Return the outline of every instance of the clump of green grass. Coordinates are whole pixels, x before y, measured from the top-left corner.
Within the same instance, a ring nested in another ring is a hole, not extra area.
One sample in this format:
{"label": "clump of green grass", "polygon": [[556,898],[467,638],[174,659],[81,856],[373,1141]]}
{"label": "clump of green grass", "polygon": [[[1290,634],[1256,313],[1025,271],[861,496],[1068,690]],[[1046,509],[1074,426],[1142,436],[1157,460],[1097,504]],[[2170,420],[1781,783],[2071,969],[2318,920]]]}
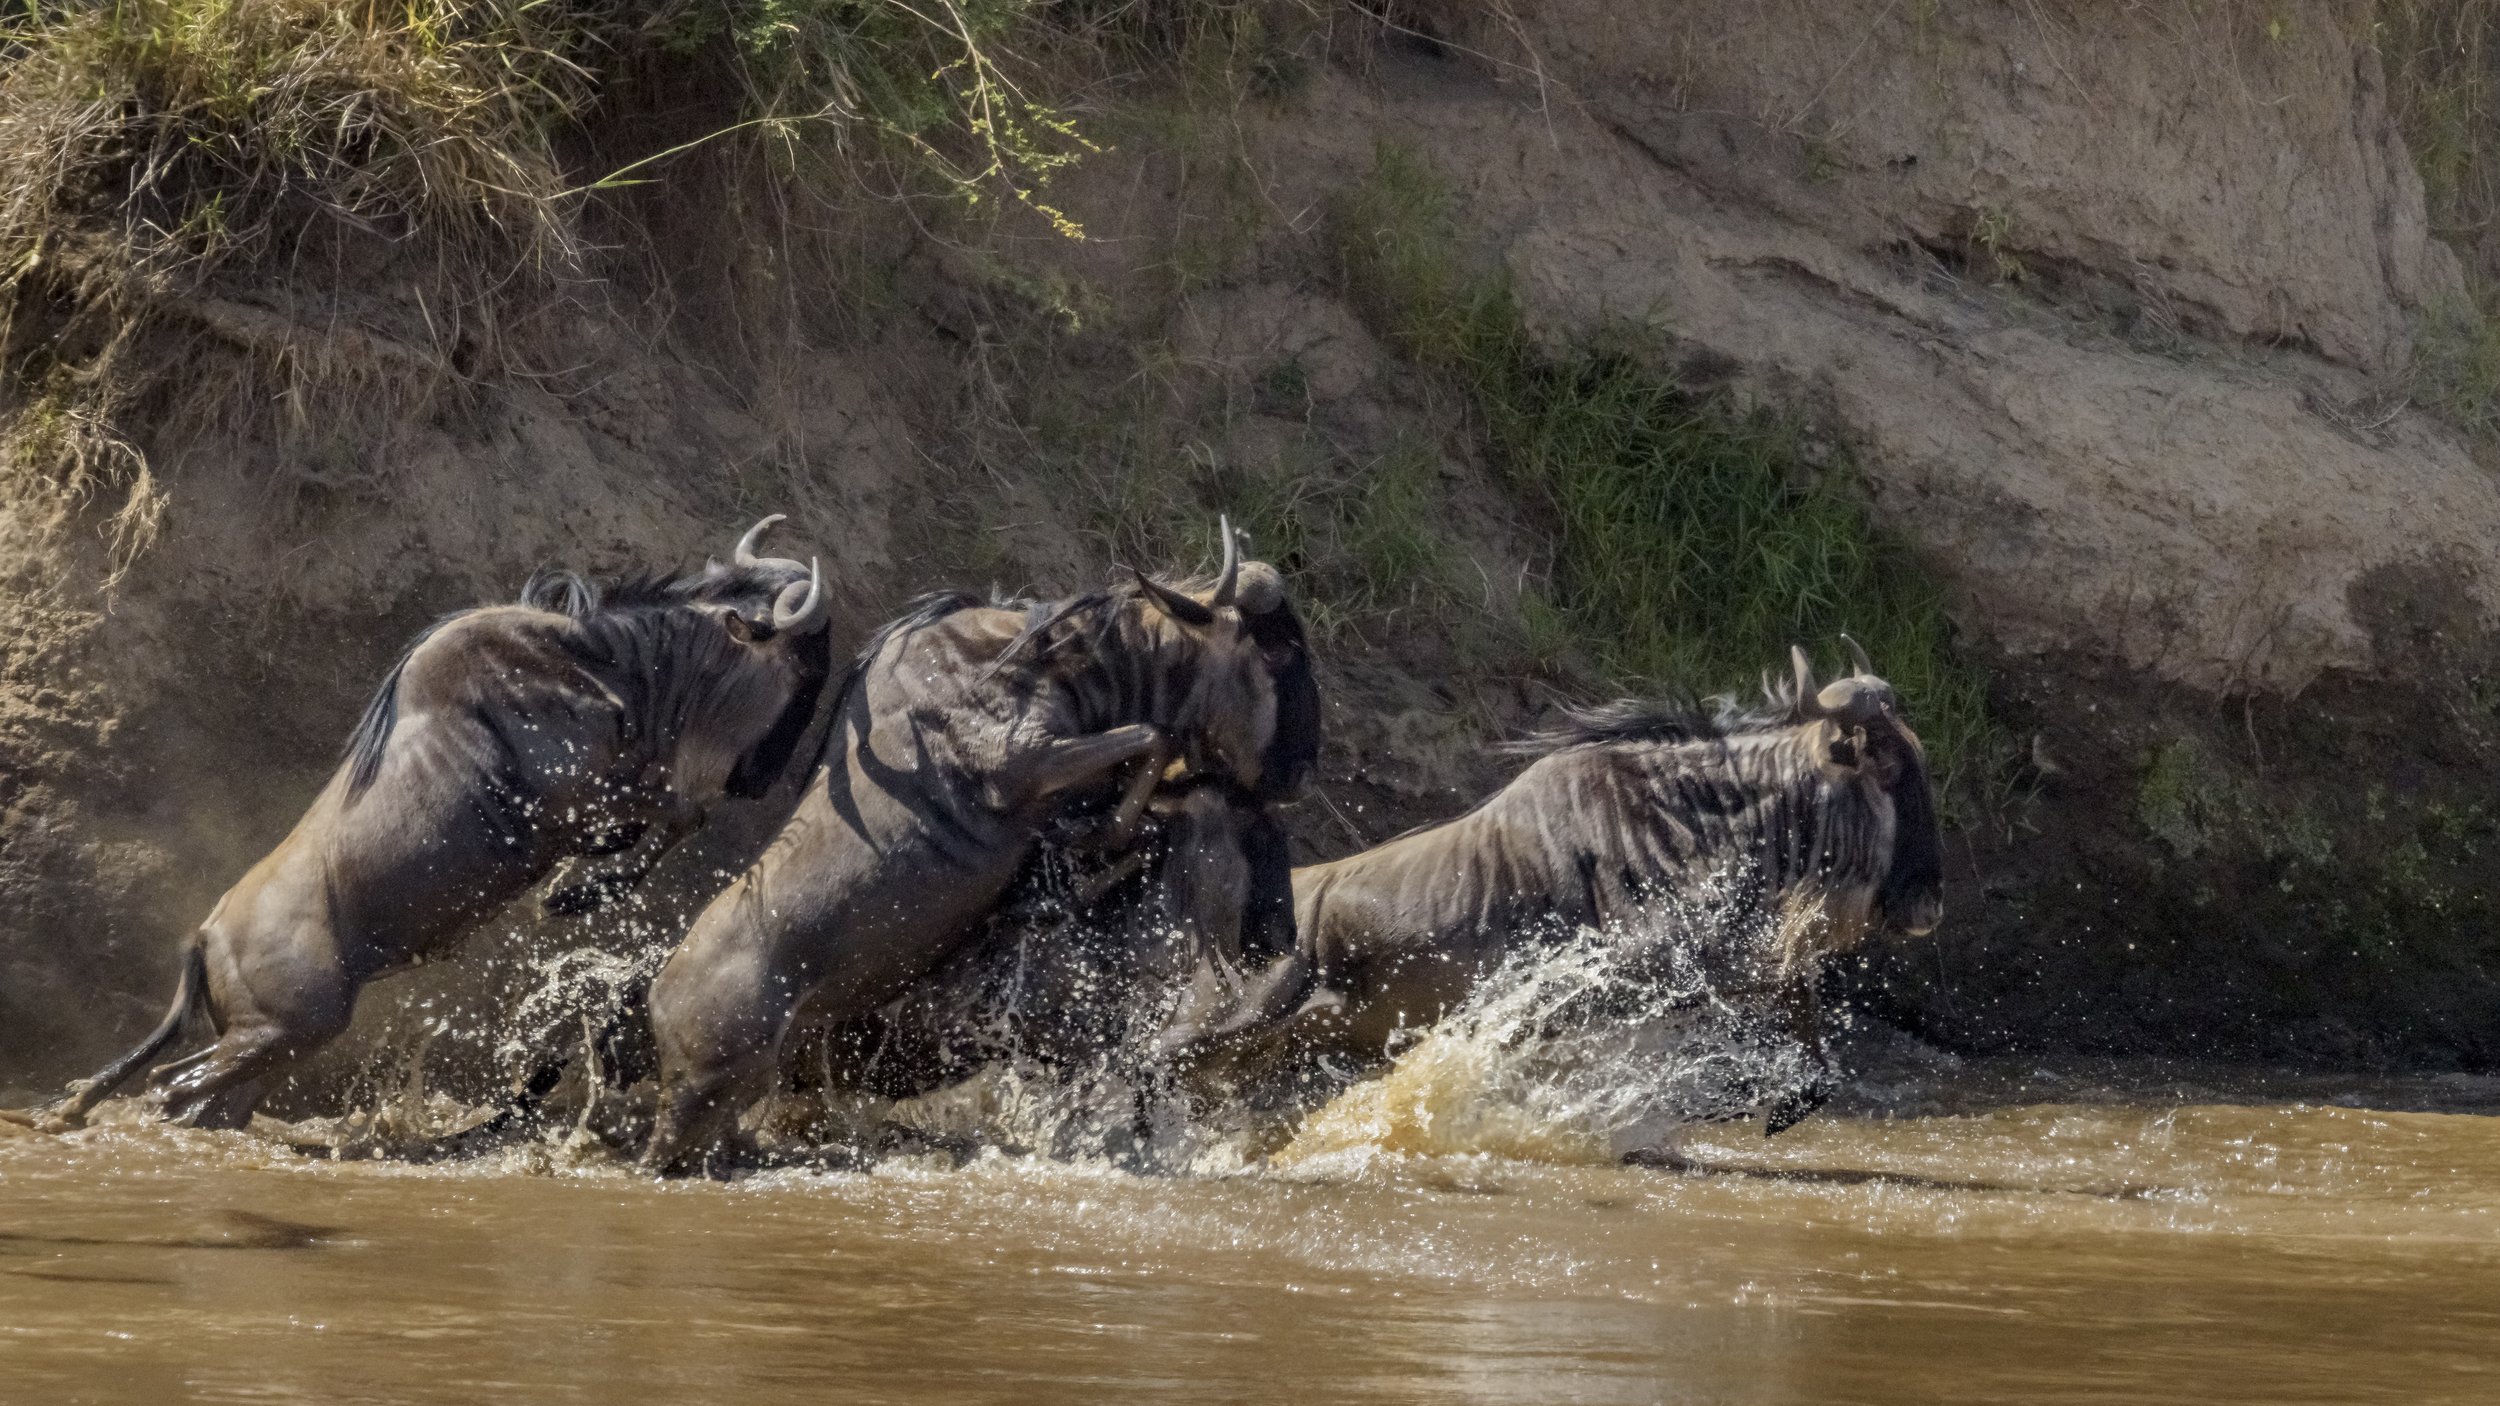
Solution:
{"label": "clump of green grass", "polygon": [[1826,650],[1838,632],[1852,631],[1905,696],[1948,784],[1995,746],[1979,675],[1955,657],[1941,599],[1904,551],[1866,518],[1844,448],[1813,438],[1795,416],[1686,389],[1627,333],[1606,334],[1554,352],[1533,343],[1505,279],[1468,255],[1446,181],[1408,151],[1384,146],[1372,174],[1333,211],[1339,254],[1351,290],[1400,350],[1463,387],[1482,419],[1497,468],[1512,489],[1547,509],[1554,531],[1551,607],[1608,687],[1701,692],[1747,689],[1765,668],[1782,668],[1792,641]]}
{"label": "clump of green grass", "polygon": [[1252,468],[1239,475],[1231,495],[1252,538],[1266,556],[1302,564],[1301,594],[1315,605],[1315,621],[1327,636],[1411,611],[1438,607],[1450,597],[1451,549],[1439,525],[1442,460],[1430,445],[1403,439],[1366,463],[1329,462],[1313,445],[1307,458]]}
{"label": "clump of green grass", "polygon": [[2500,42],[2500,0],[2390,0],[2380,6],[2372,30],[2386,71],[2388,102],[2421,176],[2434,232],[2461,245],[2487,278],[2500,269],[2500,140]]}
{"label": "clump of green grass", "polygon": [[[1126,349],[1137,363],[1123,384],[1107,395],[1042,371],[1032,391],[1033,420],[1021,451],[1064,489],[1084,528],[1113,560],[1169,571],[1212,562],[1221,545],[1213,531],[1217,514],[1228,514],[1260,557],[1288,565],[1295,575],[1297,602],[1322,641],[1371,636],[1402,615],[1440,607],[1452,599],[1453,552],[1443,528],[1443,459],[1428,442],[1405,437],[1374,457],[1350,460],[1315,434],[1286,446],[1271,459],[1251,463],[1226,458],[1210,447],[1227,422],[1219,401],[1196,373],[1151,343]],[[1259,395],[1300,402],[1308,393],[1299,366],[1282,361],[1257,378]]]}
{"label": "clump of green grass", "polygon": [[2480,437],[2500,435],[2500,256],[2500,98],[2500,0],[2391,0],[2380,7],[2372,32],[2386,70],[2389,105],[2420,175],[2432,230],[2462,255],[2469,293],[2463,301],[2424,310],[2417,327],[2407,392],[2412,401]]}
{"label": "clump of green grass", "polygon": [[2406,391],[2412,402],[2436,413],[2466,431],[2485,437],[2500,435],[2500,323],[2470,301],[2456,301],[2429,309],[2418,320]]}

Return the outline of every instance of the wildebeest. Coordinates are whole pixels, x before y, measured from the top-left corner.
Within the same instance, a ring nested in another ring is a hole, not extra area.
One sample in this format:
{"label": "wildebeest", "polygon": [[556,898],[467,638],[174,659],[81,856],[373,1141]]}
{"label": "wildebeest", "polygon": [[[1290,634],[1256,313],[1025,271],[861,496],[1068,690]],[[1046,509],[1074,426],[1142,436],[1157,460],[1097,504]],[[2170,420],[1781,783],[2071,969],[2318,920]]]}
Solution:
{"label": "wildebeest", "polygon": [[789,822],[761,858],[705,908],[655,981],[648,1000],[661,1063],[660,1102],[645,1164],[663,1171],[708,1148],[722,1123],[763,1092],[796,1013],[833,1025],[878,1007],[965,945],[1019,872],[1051,816],[1116,788],[1119,769],[1135,766],[1099,837],[1106,851],[1121,850],[1172,762],[1254,792],[1266,784],[1279,726],[1277,677],[1254,623],[1283,604],[1282,577],[1262,563],[1242,564],[1227,526],[1224,565],[1212,587],[1194,595],[1136,573],[1132,584],[1059,602],[985,606],[964,594],[930,597],[868,641],[843,685],[826,754]]}
{"label": "wildebeest", "polygon": [[1563,724],[1526,745],[1542,754],[1511,783],[1467,813],[1347,858],[1294,871],[1298,951],[1263,978],[1276,989],[1318,988],[1294,1016],[1259,1037],[1261,1046],[1381,1058],[1398,1030],[1424,1028],[1458,1005],[1509,951],[1567,930],[1635,923],[1653,903],[1731,886],[1730,934],[1776,931],[1776,948],[1732,965],[1771,986],[1791,1033],[1810,1053],[1818,1073],[1809,1086],[1783,1096],[1769,1114],[1774,1133],[1805,1117],[1829,1092],[1816,999],[1818,964],[1883,926],[1923,935],[1942,917],[1941,839],[1922,744],[1900,715],[1896,694],[1850,641],[1855,673],[1818,689],[1803,650],[1792,651],[1794,682],[1752,711],[1725,704],[1714,717],[1689,706],[1629,703],[1570,713]]}
{"label": "wildebeest", "polygon": [[1246,622],[1276,685],[1278,720],[1255,787],[1197,774],[1157,789],[1132,847],[1112,855],[1082,842],[1111,798],[1058,813],[976,939],[884,1006],[819,1035],[831,1046],[820,1074],[893,1098],[921,1094],[968,1076],[986,1064],[1013,1057],[1068,1070],[1102,1062],[1132,1077],[1157,1077],[1198,1042],[1274,1020],[1285,1011],[1260,1006],[1261,990],[1249,978],[1294,947],[1290,850],[1276,808],[1301,794],[1317,764],[1322,735],[1320,696],[1305,629],[1290,600],[1251,562],[1241,592]]}
{"label": "wildebeest", "polygon": [[520,603],[461,611],[422,633],[388,674],[349,740],[344,759],[291,834],[226,892],[183,948],[180,984],[164,1021],[138,1046],[49,1111],[51,1121],[71,1125],[175,1041],[195,1007],[215,1026],[215,1043],[158,1071],[171,1119],[226,1128],[247,1122],[267,1076],[343,1031],[363,983],[440,951],[571,856],[612,856],[558,890],[550,906],[577,912],[632,884],[723,795],[758,795],[786,766],[831,668],[826,592],[815,567],[753,554],[772,517],[757,524],[739,541],[730,561],[675,580],[641,576],[604,589],[571,575],[534,580]]}

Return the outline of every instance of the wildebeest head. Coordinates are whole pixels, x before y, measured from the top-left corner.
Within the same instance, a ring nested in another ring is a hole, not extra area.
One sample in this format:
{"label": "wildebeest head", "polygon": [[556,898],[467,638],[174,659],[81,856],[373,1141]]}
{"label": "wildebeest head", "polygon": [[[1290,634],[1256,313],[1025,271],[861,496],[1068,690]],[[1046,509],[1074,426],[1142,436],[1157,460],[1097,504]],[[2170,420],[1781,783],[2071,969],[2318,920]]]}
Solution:
{"label": "wildebeest head", "polygon": [[735,610],[755,625],[768,625],[773,605],[790,586],[807,582],[811,575],[811,564],[793,559],[760,555],[757,550],[764,535],[786,517],[776,512],[757,521],[736,542],[726,562],[717,557],[707,558],[701,569],[677,580],[670,589],[691,604]]}
{"label": "wildebeest head", "polygon": [[1886,925],[1916,936],[1931,932],[1942,918],[1942,846],[1922,742],[1901,717],[1898,696],[1890,684],[1875,674],[1862,647],[1844,634],[1854,672],[1818,688],[1805,650],[1792,646],[1795,709],[1799,722],[1817,724],[1823,732],[1819,744],[1826,772],[1835,783],[1863,787],[1868,801],[1889,808],[1895,824],[1892,859],[1876,895],[1876,911]]}
{"label": "wildebeest head", "polygon": [[1290,800],[1302,790],[1315,770],[1322,741],[1322,718],[1319,692],[1305,628],[1285,591],[1281,572],[1263,561],[1242,562],[1237,599],[1253,643],[1258,647],[1276,692],[1276,718],[1273,734],[1263,757],[1260,780],[1253,793],[1262,803]]}
{"label": "wildebeest head", "polygon": [[1194,591],[1169,585],[1133,572],[1137,597],[1146,605],[1163,654],[1190,671],[1172,724],[1192,752],[1192,769],[1221,774],[1260,797],[1288,796],[1306,780],[1316,760],[1319,734],[1318,700],[1301,623],[1287,598],[1281,573],[1268,563],[1243,560],[1228,520],[1220,523],[1225,545],[1224,563],[1212,584]]}
{"label": "wildebeest head", "polygon": [[739,799],[759,798],[787,771],[814,718],[818,701],[832,670],[829,604],[816,563],[757,554],[762,537],[785,517],[777,513],[760,519],[737,540],[727,561],[709,558],[701,569],[678,578],[632,578],[606,590],[567,572],[536,577],[522,592],[522,603],[583,618],[596,614],[603,604],[678,604],[712,616],[737,646],[752,654],[762,670],[741,672],[758,681],[770,680],[755,706],[779,699],[768,716],[755,717],[747,707],[735,710],[747,723],[761,723],[761,733],[743,739],[724,789]]}
{"label": "wildebeest head", "polygon": [[785,682],[786,699],[761,737],[739,757],[723,787],[729,795],[742,799],[758,799],[789,768],[798,744],[815,716],[816,704],[832,669],[828,609],[819,566],[811,560],[807,579],[784,586],[767,615],[758,621],[733,609],[723,611],[722,622],[730,636],[767,659]]}
{"label": "wildebeest head", "polygon": [[784,518],[780,513],[760,519],[737,541],[726,569],[716,561],[707,563],[693,598],[718,609],[723,627],[738,642],[766,657],[787,684],[786,700],[763,735],[739,757],[724,786],[729,795],[745,800],[763,796],[790,766],[798,746],[814,718],[819,697],[832,671],[829,624],[830,611],[818,562],[759,556],[755,550],[765,532]]}

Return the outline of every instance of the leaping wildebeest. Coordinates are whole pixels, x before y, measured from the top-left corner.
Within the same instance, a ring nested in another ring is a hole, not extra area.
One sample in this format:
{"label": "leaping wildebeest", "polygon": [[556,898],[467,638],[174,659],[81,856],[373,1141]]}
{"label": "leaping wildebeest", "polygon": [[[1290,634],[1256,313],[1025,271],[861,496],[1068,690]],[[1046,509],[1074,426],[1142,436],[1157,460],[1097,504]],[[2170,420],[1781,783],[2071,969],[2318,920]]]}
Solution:
{"label": "leaping wildebeest", "polygon": [[1457,1006],[1511,951],[1573,929],[1637,924],[1654,904],[1728,889],[1726,941],[1770,940],[1775,949],[1726,964],[1769,984],[1791,1034],[1813,1058],[1815,1078],[1773,1104],[1767,1126],[1775,1133],[1806,1117],[1830,1092],[1816,999],[1818,966],[1883,926],[1921,936],[1942,918],[1942,846],[1922,743],[1901,716],[1897,695],[1847,637],[1855,671],[1819,689],[1803,650],[1792,650],[1794,680],[1754,710],[1725,704],[1713,715],[1688,706],[1627,702],[1578,712],[1522,748],[1542,753],[1515,780],[1465,814],[1346,858],[1293,871],[1298,950],[1262,979],[1275,989],[1314,988],[1299,1010],[1244,1049],[1384,1058],[1398,1031],[1426,1028]]}
{"label": "leaping wildebeest", "polygon": [[1277,722],[1254,787],[1195,774],[1156,790],[1134,844],[1115,854],[1084,842],[1112,797],[1061,811],[975,939],[892,1001],[835,1028],[812,1027],[825,1044],[800,1050],[801,1073],[852,1083],[888,1098],[926,1094],[1000,1061],[1030,1061],[1072,1072],[1100,1063],[1131,1078],[1160,1079],[1204,1043],[1282,1016],[1298,991],[1273,992],[1252,978],[1294,947],[1289,841],[1275,809],[1303,792],[1316,768],[1323,735],[1321,700],[1305,627],[1270,568],[1249,563],[1236,596],[1277,691]]}
{"label": "leaping wildebeest", "polygon": [[831,668],[826,592],[814,566],[754,554],[771,516],[741,538],[730,560],[675,580],[647,576],[603,589],[570,575],[534,580],[519,603],[461,611],[423,632],[388,674],[351,737],[342,762],[292,832],[226,893],[184,946],[178,988],[164,1021],[137,1047],[45,1112],[48,1123],[72,1125],[175,1041],[196,1008],[218,1033],[214,1043],[157,1071],[169,1119],[229,1128],[247,1122],[267,1077],[341,1033],[363,983],[444,949],[571,856],[611,856],[552,895],[557,911],[582,911],[633,884],[724,795],[759,796],[786,767]]}
{"label": "leaping wildebeest", "polygon": [[830,1026],[872,1010],[939,965],[975,935],[1032,852],[1046,822],[1092,795],[1120,794],[1099,841],[1116,853],[1171,764],[1257,792],[1278,730],[1277,680],[1254,624],[1284,602],[1282,579],[1269,565],[1243,562],[1227,526],[1223,567],[1212,586],[1194,594],[1147,578],[1067,601],[985,605],[965,594],[930,597],[869,640],[843,685],[825,755],[789,822],[760,858],[702,911],[655,981],[648,1001],[661,1064],[660,1101],[644,1164],[662,1172],[708,1153],[724,1123],[767,1090],[795,1015]]}

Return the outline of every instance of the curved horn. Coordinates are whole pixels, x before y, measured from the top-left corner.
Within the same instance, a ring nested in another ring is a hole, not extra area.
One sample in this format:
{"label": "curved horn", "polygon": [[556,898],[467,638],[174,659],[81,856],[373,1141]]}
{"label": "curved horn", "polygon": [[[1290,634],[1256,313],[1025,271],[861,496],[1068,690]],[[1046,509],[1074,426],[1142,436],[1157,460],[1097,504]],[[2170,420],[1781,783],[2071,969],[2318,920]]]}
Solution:
{"label": "curved horn", "polygon": [[1893,707],[1890,687],[1878,679],[1853,677],[1835,681],[1823,688],[1817,697],[1817,708],[1820,714],[1853,728],[1870,725],[1885,715]]}
{"label": "curved horn", "polygon": [[1215,617],[1212,609],[1187,595],[1153,580],[1133,567],[1131,571],[1142,591],[1166,613],[1188,626],[1203,626],[1213,622]]}
{"label": "curved horn", "polygon": [[1844,632],[1838,637],[1851,658],[1855,672],[1860,676],[1875,677],[1876,673],[1864,649],[1852,636]]}
{"label": "curved horn", "polygon": [[1796,696],[1795,707],[1800,720],[1812,720],[1824,716],[1808,656],[1801,646],[1792,644],[1792,662]]}
{"label": "curved horn", "polygon": [[1228,515],[1219,515],[1219,528],[1224,544],[1224,557],[1217,584],[1211,599],[1212,605],[1219,608],[1233,606],[1236,600],[1240,562],[1236,537],[1230,526]]}
{"label": "curved horn", "polygon": [[754,550],[768,529],[785,520],[785,515],[776,513],[766,516],[754,524],[739,540],[733,550],[733,564],[740,568],[753,568],[765,563],[756,554]]}
{"label": "curved horn", "polygon": [[792,595],[801,589],[797,582],[785,587],[774,606],[773,625],[776,633],[796,633],[822,628],[829,622],[829,609],[822,590],[821,569],[817,560],[811,557],[804,597],[793,606],[791,602]]}

